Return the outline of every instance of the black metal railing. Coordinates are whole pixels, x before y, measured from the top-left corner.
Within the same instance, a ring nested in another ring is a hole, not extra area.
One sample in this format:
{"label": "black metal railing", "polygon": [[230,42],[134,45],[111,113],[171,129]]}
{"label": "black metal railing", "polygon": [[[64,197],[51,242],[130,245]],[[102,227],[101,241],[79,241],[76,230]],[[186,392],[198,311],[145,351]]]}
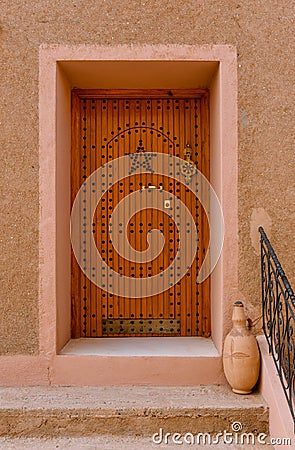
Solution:
{"label": "black metal railing", "polygon": [[263,328],[269,347],[269,351],[273,358],[293,419],[295,427],[295,359],[295,298],[294,293],[277,257],[262,227],[258,227],[261,235],[261,263],[262,285],[262,302]]}

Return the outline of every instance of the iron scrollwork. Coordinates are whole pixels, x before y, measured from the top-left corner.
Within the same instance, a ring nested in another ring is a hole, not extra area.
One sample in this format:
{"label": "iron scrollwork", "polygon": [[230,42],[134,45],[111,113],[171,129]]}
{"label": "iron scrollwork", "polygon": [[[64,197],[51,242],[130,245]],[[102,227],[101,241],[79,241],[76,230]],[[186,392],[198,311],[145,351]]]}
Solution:
{"label": "iron scrollwork", "polygon": [[294,338],[295,316],[295,298],[294,293],[275,253],[262,227],[260,227],[259,231],[261,235],[261,263],[262,285],[262,302],[263,324],[263,330],[269,346],[269,352],[272,356],[287,400],[295,426],[295,342]]}

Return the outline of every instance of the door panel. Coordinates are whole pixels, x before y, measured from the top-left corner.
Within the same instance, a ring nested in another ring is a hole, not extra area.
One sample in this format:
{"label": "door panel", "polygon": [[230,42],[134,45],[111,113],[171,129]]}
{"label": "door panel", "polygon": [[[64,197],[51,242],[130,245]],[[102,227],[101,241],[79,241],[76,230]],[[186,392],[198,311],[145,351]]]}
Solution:
{"label": "door panel", "polygon": [[[74,90],[72,96],[72,160],[71,177],[73,202],[83,182],[99,167],[125,155],[130,155],[130,175],[106,188],[104,194],[97,206],[93,220],[92,229],[98,251],[107,265],[128,278],[145,278],[160,274],[171,264],[175,257],[180,244],[177,220],[186,221],[186,217],[172,218],[167,212],[152,208],[142,209],[130,218],[127,228],[127,237],[132,248],[141,252],[148,248],[147,236],[152,229],[160,230],[165,239],[163,250],[154,260],[146,262],[135,262],[119,254],[113,246],[110,225],[113,211],[119,203],[132,192],[150,188],[166,191],[182,201],[193,216],[198,233],[198,244],[196,257],[184,276],[170,289],[163,285],[162,293],[148,297],[142,292],[136,292],[137,297],[120,297],[98,287],[88,279],[78,265],[72,253],[72,337],[130,336],[210,336],[210,277],[201,284],[196,283],[197,275],[208,247],[208,221],[200,203],[184,182],[180,182],[169,176],[149,172],[137,173],[139,161],[145,161],[147,168],[149,163],[145,158],[148,153],[164,153],[182,158],[187,144],[193,149],[192,158],[198,169],[209,179],[208,91],[97,91]],[[125,233],[120,224],[116,233]],[[122,222],[129,219],[124,217]]]}

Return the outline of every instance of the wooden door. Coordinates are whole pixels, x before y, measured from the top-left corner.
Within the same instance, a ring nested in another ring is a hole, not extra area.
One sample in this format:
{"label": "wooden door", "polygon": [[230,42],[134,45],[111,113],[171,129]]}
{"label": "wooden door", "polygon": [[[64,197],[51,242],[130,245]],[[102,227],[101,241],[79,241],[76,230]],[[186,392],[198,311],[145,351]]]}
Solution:
{"label": "wooden door", "polygon": [[164,286],[163,291],[149,297],[125,297],[109,292],[91,282],[80,267],[72,253],[72,337],[143,336],[210,336],[210,277],[200,284],[196,283],[197,275],[208,247],[208,222],[200,202],[184,182],[176,181],[172,174],[168,176],[152,172],[136,173],[136,155],[152,152],[165,153],[183,159],[186,146],[193,148],[191,158],[198,169],[209,179],[209,145],[208,92],[204,90],[116,90],[72,90],[72,163],[71,176],[72,204],[81,186],[96,169],[125,155],[130,158],[130,173],[119,181],[106,187],[105,192],[97,206],[93,220],[92,229],[98,251],[107,265],[122,276],[143,279],[161,274],[175,258],[179,242],[177,220],[164,211],[148,208],[133,215],[128,222],[127,235],[131,247],[141,252],[147,249],[147,235],[153,229],[159,229],[165,238],[163,250],[154,260],[146,262],[135,262],[122,257],[114,248],[109,225],[115,206],[131,193],[152,186],[172,194],[184,203],[194,218],[199,237],[196,255],[192,264],[181,279],[171,287]]}

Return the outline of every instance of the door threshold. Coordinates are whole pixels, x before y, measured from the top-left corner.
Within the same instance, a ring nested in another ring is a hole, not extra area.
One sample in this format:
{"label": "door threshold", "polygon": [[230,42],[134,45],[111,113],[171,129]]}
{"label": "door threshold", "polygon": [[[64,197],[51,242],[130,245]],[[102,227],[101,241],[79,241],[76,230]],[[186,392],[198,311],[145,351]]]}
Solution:
{"label": "door threshold", "polygon": [[114,338],[89,338],[71,339],[59,353],[59,355],[88,356],[108,356],[157,357],[161,356],[166,357],[218,357],[220,356],[211,338],[195,337],[120,337]]}

